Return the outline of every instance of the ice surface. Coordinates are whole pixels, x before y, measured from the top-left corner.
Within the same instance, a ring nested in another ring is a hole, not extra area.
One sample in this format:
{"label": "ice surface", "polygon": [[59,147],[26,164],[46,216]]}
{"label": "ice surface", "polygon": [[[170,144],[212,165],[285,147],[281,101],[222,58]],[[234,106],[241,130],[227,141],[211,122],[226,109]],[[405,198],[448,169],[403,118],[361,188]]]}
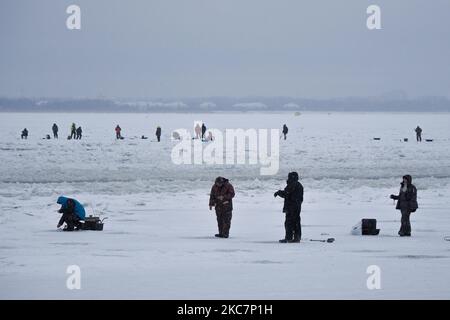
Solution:
{"label": "ice surface", "polygon": [[[450,183],[450,115],[445,113],[303,113],[298,117],[291,113],[137,114],[0,114],[0,298],[173,298],[211,299],[234,298],[262,299],[335,298],[450,298],[450,243],[442,239],[450,233],[449,199]],[[203,120],[209,128],[280,128],[285,122],[289,128],[288,140],[280,140],[280,170],[276,176],[260,176],[259,166],[239,165],[174,165],[169,155],[176,142],[170,140],[172,130],[181,128],[192,129],[195,120]],[[305,200],[302,211],[303,243],[281,245],[276,242],[284,235],[281,199],[273,199],[273,192],[282,187],[290,170],[299,170],[305,189]],[[58,219],[56,197],[61,194],[76,198],[86,205],[88,214],[107,216],[104,231],[65,233],[55,230]],[[215,213],[208,210],[208,194],[214,178],[220,174],[229,178],[237,190],[230,239],[216,239]],[[412,216],[413,238],[398,238],[399,215],[388,195],[397,192],[401,176],[410,173],[419,192],[419,210]],[[362,218],[377,218],[381,234],[375,237],[350,236],[351,227]],[[66,267],[79,264],[82,272],[82,290],[66,289]],[[368,290],[366,268],[377,264],[381,269],[381,290]],[[83,128],[82,141],[66,140],[72,121]],[[43,140],[54,121],[60,126],[60,140]],[[414,129],[418,124],[424,129],[423,138],[432,138],[433,142],[415,143]],[[114,127],[121,125],[125,140],[115,141]],[[162,143],[156,143],[154,133],[159,124],[163,129]],[[336,237],[336,242],[331,244],[306,241]],[[28,140],[20,140],[20,131],[25,127],[31,132]],[[149,140],[140,140],[141,135],[149,136]]]}

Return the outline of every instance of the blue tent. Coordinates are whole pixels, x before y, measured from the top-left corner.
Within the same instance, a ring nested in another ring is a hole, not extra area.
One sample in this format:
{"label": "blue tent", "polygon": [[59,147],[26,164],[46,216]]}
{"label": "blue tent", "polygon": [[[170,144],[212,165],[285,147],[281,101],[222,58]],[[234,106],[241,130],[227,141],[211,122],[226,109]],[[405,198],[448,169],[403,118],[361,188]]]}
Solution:
{"label": "blue tent", "polygon": [[[75,214],[82,220],[86,219],[85,218],[85,210],[82,204],[77,201],[77,200],[70,198],[74,201],[75,205]],[[62,196],[60,196],[57,201],[58,204],[62,205],[62,206],[64,209],[67,205],[67,201],[69,198]]]}

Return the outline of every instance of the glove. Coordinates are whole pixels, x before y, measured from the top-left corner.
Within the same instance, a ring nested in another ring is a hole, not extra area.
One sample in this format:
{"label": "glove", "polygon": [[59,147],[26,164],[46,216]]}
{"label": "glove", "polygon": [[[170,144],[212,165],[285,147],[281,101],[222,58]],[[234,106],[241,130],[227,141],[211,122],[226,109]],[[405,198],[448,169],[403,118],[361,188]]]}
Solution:
{"label": "glove", "polygon": [[390,199],[395,199],[395,195],[391,194],[390,197]]}
{"label": "glove", "polygon": [[279,190],[274,193],[274,197],[277,197],[279,195],[280,191]]}

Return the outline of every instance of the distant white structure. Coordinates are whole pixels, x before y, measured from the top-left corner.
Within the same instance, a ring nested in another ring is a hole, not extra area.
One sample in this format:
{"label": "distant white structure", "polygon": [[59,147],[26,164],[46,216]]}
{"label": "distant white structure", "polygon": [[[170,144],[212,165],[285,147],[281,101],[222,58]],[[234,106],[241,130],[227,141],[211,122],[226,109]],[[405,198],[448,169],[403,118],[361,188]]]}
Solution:
{"label": "distant white structure", "polygon": [[233,105],[233,108],[250,109],[266,109],[268,108],[267,105],[264,104],[259,102],[253,102],[249,103],[238,103]]}
{"label": "distant white structure", "polygon": [[200,104],[199,107],[203,109],[208,109],[215,108],[218,106],[213,102],[204,102]]}
{"label": "distant white structure", "polygon": [[298,109],[301,107],[298,104],[294,103],[288,103],[284,105],[283,104],[283,108],[290,109]]}
{"label": "distant white structure", "polygon": [[135,101],[131,102],[126,102],[120,103],[127,105],[132,108],[136,108],[137,110],[144,111],[154,109],[174,109],[172,110],[184,109],[188,108],[188,105],[180,101],[170,102],[162,102],[142,101]]}

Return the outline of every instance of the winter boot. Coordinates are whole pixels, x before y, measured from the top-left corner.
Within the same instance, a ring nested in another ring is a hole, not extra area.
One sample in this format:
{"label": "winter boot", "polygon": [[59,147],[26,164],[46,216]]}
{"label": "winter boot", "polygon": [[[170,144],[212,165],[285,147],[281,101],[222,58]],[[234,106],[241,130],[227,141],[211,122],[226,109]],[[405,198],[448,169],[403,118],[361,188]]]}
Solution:
{"label": "winter boot", "polygon": [[221,234],[215,234],[215,237],[221,238],[224,236]]}

